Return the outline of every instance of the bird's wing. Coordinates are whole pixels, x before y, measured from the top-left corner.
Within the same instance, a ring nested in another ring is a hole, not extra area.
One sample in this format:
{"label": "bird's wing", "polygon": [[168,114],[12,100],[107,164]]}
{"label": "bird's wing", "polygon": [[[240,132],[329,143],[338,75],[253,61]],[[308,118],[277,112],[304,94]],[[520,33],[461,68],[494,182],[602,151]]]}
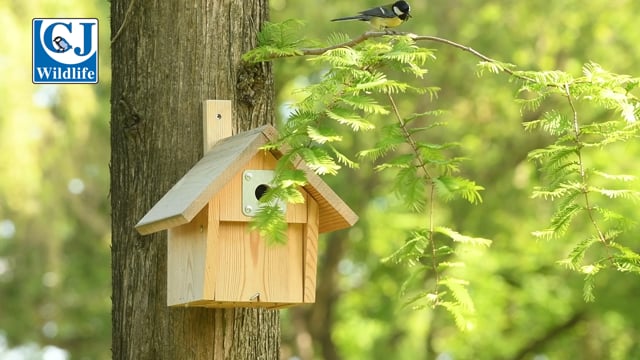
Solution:
{"label": "bird's wing", "polygon": [[393,11],[391,7],[392,6],[379,6],[381,7],[377,7],[362,11],[359,13],[362,15],[370,17],[374,17],[393,18],[397,16]]}

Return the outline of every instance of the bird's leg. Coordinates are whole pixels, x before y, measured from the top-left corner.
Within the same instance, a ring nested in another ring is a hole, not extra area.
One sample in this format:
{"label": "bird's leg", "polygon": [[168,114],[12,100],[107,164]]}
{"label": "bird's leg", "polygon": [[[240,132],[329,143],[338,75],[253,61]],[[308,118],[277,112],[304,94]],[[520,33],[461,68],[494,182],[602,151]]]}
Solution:
{"label": "bird's leg", "polygon": [[392,30],[389,28],[385,27],[384,29],[383,27],[384,32],[388,35],[397,35],[398,33],[397,31],[393,30]]}

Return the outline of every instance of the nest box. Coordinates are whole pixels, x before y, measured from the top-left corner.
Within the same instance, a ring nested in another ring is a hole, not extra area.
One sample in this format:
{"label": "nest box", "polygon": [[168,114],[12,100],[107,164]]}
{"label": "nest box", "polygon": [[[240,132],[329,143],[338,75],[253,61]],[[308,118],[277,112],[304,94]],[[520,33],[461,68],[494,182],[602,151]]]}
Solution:
{"label": "nest box", "polygon": [[205,101],[204,120],[205,154],[155,205],[135,226],[139,233],[148,234],[168,229],[167,302],[169,306],[240,307],[257,307],[276,308],[315,302],[315,292],[318,234],[350,227],[357,221],[358,217],[332,189],[301,162],[296,166],[306,172],[308,183],[301,190],[306,201],[301,204],[280,204],[288,225],[286,244],[267,244],[257,233],[249,231],[249,223],[261,205],[259,199],[268,188],[273,178],[276,162],[281,154],[277,151],[267,151],[260,148],[278,135],[272,126],[266,126],[231,137],[231,106],[229,101]]}

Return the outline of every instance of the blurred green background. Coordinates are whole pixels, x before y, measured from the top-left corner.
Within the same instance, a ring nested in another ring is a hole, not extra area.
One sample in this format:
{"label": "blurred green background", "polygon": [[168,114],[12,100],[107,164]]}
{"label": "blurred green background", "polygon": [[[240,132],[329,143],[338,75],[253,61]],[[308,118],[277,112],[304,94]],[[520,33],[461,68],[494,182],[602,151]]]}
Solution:
{"label": "blurred green background", "polygon": [[[539,183],[539,172],[526,158],[527,151],[551,142],[540,134],[523,132],[521,123],[540,114],[523,113],[514,99],[518,86],[502,75],[476,76],[475,57],[440,44],[420,43],[437,51],[437,60],[428,65],[430,71],[420,85],[441,87],[440,97],[404,96],[398,103],[404,114],[446,108],[448,126],[433,132],[431,141],[460,141],[462,155],[470,158],[461,171],[484,187],[484,204],[472,207],[461,201],[437,205],[438,221],[464,233],[493,239],[492,248],[463,251],[460,256],[468,264],[461,275],[470,281],[477,314],[473,328],[461,333],[446,312],[404,309],[399,287],[409,274],[404,266],[380,262],[403,243],[405,230],[420,220],[403,210],[389,192],[389,179],[371,171],[371,164],[327,180],[361,217],[355,228],[323,238],[319,274],[319,304],[282,311],[282,355],[288,359],[640,359],[640,283],[637,277],[620,273],[605,273],[598,278],[595,304],[582,301],[582,278],[556,264],[583,234],[580,228],[571,228],[567,240],[535,241],[530,232],[546,227],[551,211],[550,204],[529,198],[532,187]],[[0,0],[0,24],[4,24],[0,45],[0,349],[0,358],[65,359],[110,359],[110,306],[109,134],[109,3],[105,1],[66,1]],[[492,0],[411,1],[413,18],[399,30],[443,37],[469,46],[493,58],[517,64],[520,69],[567,71],[579,77],[583,63],[593,61],[613,72],[640,76],[640,2],[633,0],[496,1]],[[96,17],[100,19],[100,83],[96,85],[35,85],[31,83],[31,20],[35,17]],[[272,0],[271,20],[302,19],[305,38],[323,40],[335,31],[356,37],[368,28],[363,22],[335,23],[328,21],[378,4],[370,0],[357,2]],[[318,80],[323,71],[302,58],[275,61],[277,98],[282,114],[286,114],[295,89]],[[631,143],[590,154],[589,162],[613,173],[638,174],[639,143]],[[375,132],[348,136],[342,146],[352,154],[375,141]],[[618,210],[634,221],[637,217],[637,204],[620,202]],[[596,120],[611,114],[581,108],[584,121]],[[637,251],[640,246],[630,233],[627,240]]]}

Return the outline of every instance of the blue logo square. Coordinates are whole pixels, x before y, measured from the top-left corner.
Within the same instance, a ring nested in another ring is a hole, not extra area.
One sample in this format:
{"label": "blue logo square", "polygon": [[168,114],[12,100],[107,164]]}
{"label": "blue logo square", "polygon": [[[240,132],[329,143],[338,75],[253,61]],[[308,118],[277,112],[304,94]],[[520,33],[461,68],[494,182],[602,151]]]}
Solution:
{"label": "blue logo square", "polygon": [[32,80],[34,84],[87,83],[98,83],[98,19],[92,18],[37,18],[32,21],[33,51],[33,76]]}

